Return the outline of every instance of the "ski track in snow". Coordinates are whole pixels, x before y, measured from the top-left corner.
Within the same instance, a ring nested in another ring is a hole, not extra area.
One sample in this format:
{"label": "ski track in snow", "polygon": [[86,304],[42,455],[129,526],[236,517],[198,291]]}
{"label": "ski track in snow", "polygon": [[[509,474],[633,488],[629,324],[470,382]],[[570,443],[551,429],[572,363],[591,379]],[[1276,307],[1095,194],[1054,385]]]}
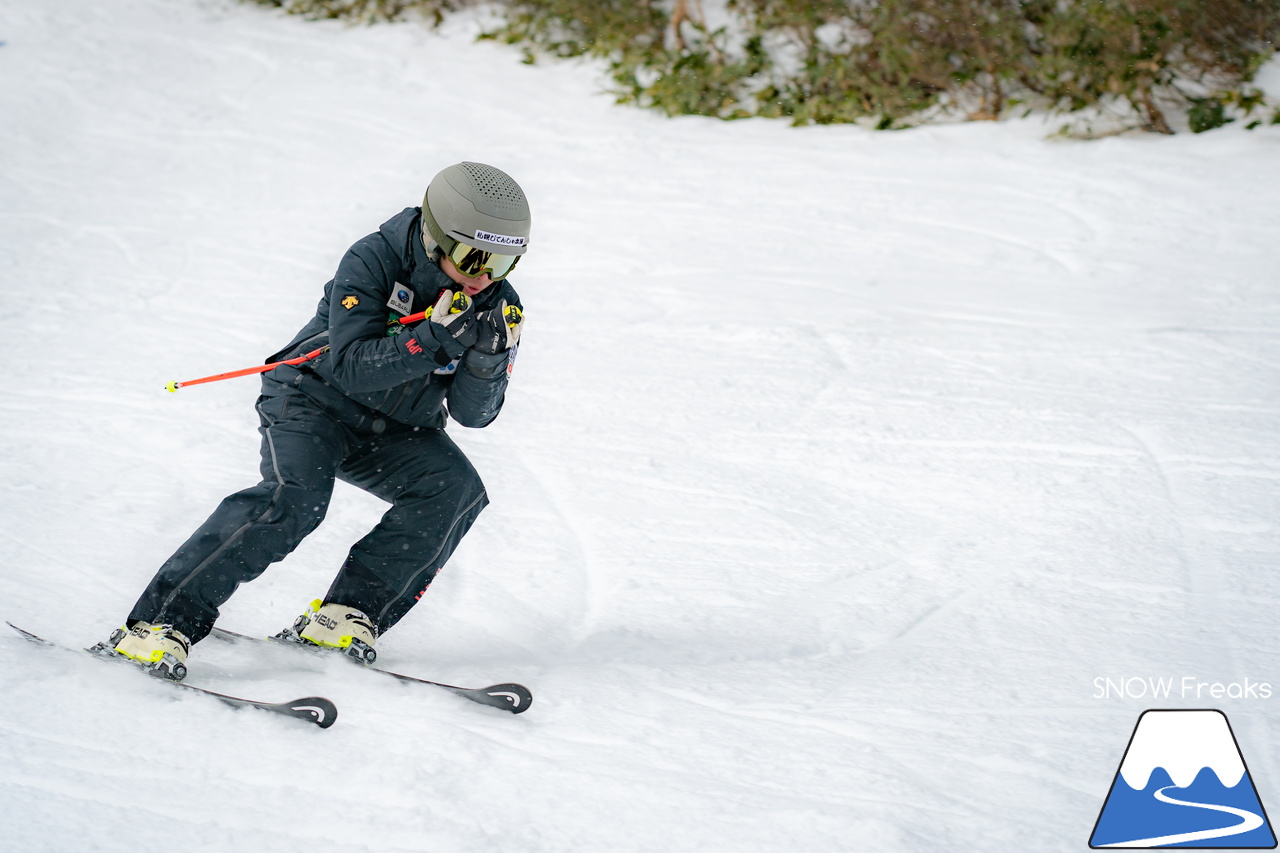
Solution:
{"label": "ski track in snow", "polygon": [[[193,684],[270,701],[324,694],[340,708],[331,730],[223,705],[0,634],[0,788],[6,844],[22,851],[286,850],[313,843],[350,851],[481,851],[1078,850],[1084,847],[1142,699],[1093,699],[1095,677],[1160,676],[1266,681],[1280,663],[1280,434],[1277,254],[1280,127],[1080,143],[1048,140],[1052,122],[977,123],[894,133],[664,117],[614,105],[589,64],[520,61],[519,51],[475,40],[476,12],[456,17],[443,29],[308,22],[227,0],[10,1],[0,19],[0,355],[5,367],[1,616],[68,644],[90,645],[119,624],[149,576],[222,497],[256,479],[255,381],[246,379],[165,394],[163,384],[261,362],[307,319],[344,248],[410,204],[439,168],[465,158],[495,163],[523,183],[535,212],[533,250],[515,278],[530,315],[505,412],[489,430],[450,430],[486,480],[493,503],[419,606],[379,644],[385,666],[454,684],[527,683],[536,700],[518,717],[287,650],[202,642],[191,656]],[[340,484],[323,527],[223,608],[226,628],[270,634],[324,590],[348,548],[383,512],[379,501]],[[1274,700],[1215,700],[1231,717],[1266,803],[1280,778],[1270,747]]]}

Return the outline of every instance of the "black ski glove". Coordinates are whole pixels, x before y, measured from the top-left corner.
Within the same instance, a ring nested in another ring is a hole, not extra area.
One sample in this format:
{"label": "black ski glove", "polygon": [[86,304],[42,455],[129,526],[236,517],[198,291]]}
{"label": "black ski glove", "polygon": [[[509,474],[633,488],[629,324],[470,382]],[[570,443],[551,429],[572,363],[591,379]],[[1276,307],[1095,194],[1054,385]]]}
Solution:
{"label": "black ski glove", "polygon": [[503,299],[496,308],[476,314],[475,327],[476,338],[474,348],[478,352],[489,355],[494,355],[506,351],[518,343],[524,320],[523,314],[519,306],[509,305]]}
{"label": "black ski glove", "polygon": [[436,303],[428,321],[421,323],[414,329],[414,333],[425,348],[441,354],[437,359],[445,364],[463,355],[477,340],[476,319],[477,315],[472,300],[464,293],[445,290]]}

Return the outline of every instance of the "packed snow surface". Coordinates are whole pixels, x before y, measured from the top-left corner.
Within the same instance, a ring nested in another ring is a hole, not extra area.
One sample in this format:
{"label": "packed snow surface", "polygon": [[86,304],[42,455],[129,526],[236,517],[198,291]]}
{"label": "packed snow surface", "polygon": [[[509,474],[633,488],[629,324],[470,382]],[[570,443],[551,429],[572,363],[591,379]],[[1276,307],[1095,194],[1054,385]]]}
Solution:
{"label": "packed snow surface", "polygon": [[[533,246],[514,277],[529,318],[505,412],[488,430],[450,429],[485,478],[493,503],[419,606],[379,644],[384,666],[468,686],[519,680],[535,692],[532,710],[516,717],[290,649],[204,641],[190,656],[192,684],[274,701],[321,693],[341,710],[328,731],[179,691],[93,659],[0,635],[0,824],[6,849],[36,851],[831,851],[1083,850],[1138,716],[1147,707],[1220,708],[1227,714],[1264,803],[1280,809],[1280,393],[1280,127],[1077,142],[1050,138],[1058,123],[1035,120],[930,127],[906,132],[666,117],[613,104],[594,65],[521,61],[519,51],[473,38],[483,23],[469,14],[434,32],[417,23],[371,27],[309,22],[226,0],[7,0],[0,12],[0,483],[0,617],[76,646],[93,644],[119,625],[149,577],[223,497],[257,481],[256,379],[164,392],[165,384],[260,363],[304,323],[347,246],[420,197],[434,172],[463,158],[494,164],[517,178],[534,207]],[[227,603],[220,624],[257,635],[279,630],[326,588],[347,549],[383,512],[378,500],[341,485],[326,523],[299,549]]]}

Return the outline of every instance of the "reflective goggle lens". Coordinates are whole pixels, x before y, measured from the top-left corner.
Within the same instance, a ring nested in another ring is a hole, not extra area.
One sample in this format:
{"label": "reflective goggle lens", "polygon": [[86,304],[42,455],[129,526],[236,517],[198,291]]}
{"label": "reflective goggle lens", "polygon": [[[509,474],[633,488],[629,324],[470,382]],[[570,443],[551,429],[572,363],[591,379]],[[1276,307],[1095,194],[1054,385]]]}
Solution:
{"label": "reflective goggle lens", "polygon": [[495,253],[487,251],[458,242],[448,255],[460,273],[470,278],[476,278],[488,271],[492,280],[496,281],[505,278],[518,261],[520,256]]}

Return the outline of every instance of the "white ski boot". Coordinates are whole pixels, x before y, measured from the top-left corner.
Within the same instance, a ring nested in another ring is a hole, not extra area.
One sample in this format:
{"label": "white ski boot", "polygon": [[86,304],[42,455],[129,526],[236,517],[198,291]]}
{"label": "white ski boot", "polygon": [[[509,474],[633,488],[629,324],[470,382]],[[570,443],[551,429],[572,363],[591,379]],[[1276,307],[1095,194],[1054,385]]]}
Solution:
{"label": "white ski boot", "polygon": [[187,673],[186,661],[190,648],[190,641],[171,625],[137,622],[131,627],[124,626],[114,631],[108,641],[96,644],[88,650],[96,653],[112,655],[125,658],[139,665],[153,675],[180,682]]}
{"label": "white ski boot", "polygon": [[377,629],[372,620],[365,613],[344,605],[314,600],[303,615],[297,617],[292,626],[274,636],[279,639],[338,650],[362,663],[371,664],[376,660],[377,654],[374,648],[377,637]]}

